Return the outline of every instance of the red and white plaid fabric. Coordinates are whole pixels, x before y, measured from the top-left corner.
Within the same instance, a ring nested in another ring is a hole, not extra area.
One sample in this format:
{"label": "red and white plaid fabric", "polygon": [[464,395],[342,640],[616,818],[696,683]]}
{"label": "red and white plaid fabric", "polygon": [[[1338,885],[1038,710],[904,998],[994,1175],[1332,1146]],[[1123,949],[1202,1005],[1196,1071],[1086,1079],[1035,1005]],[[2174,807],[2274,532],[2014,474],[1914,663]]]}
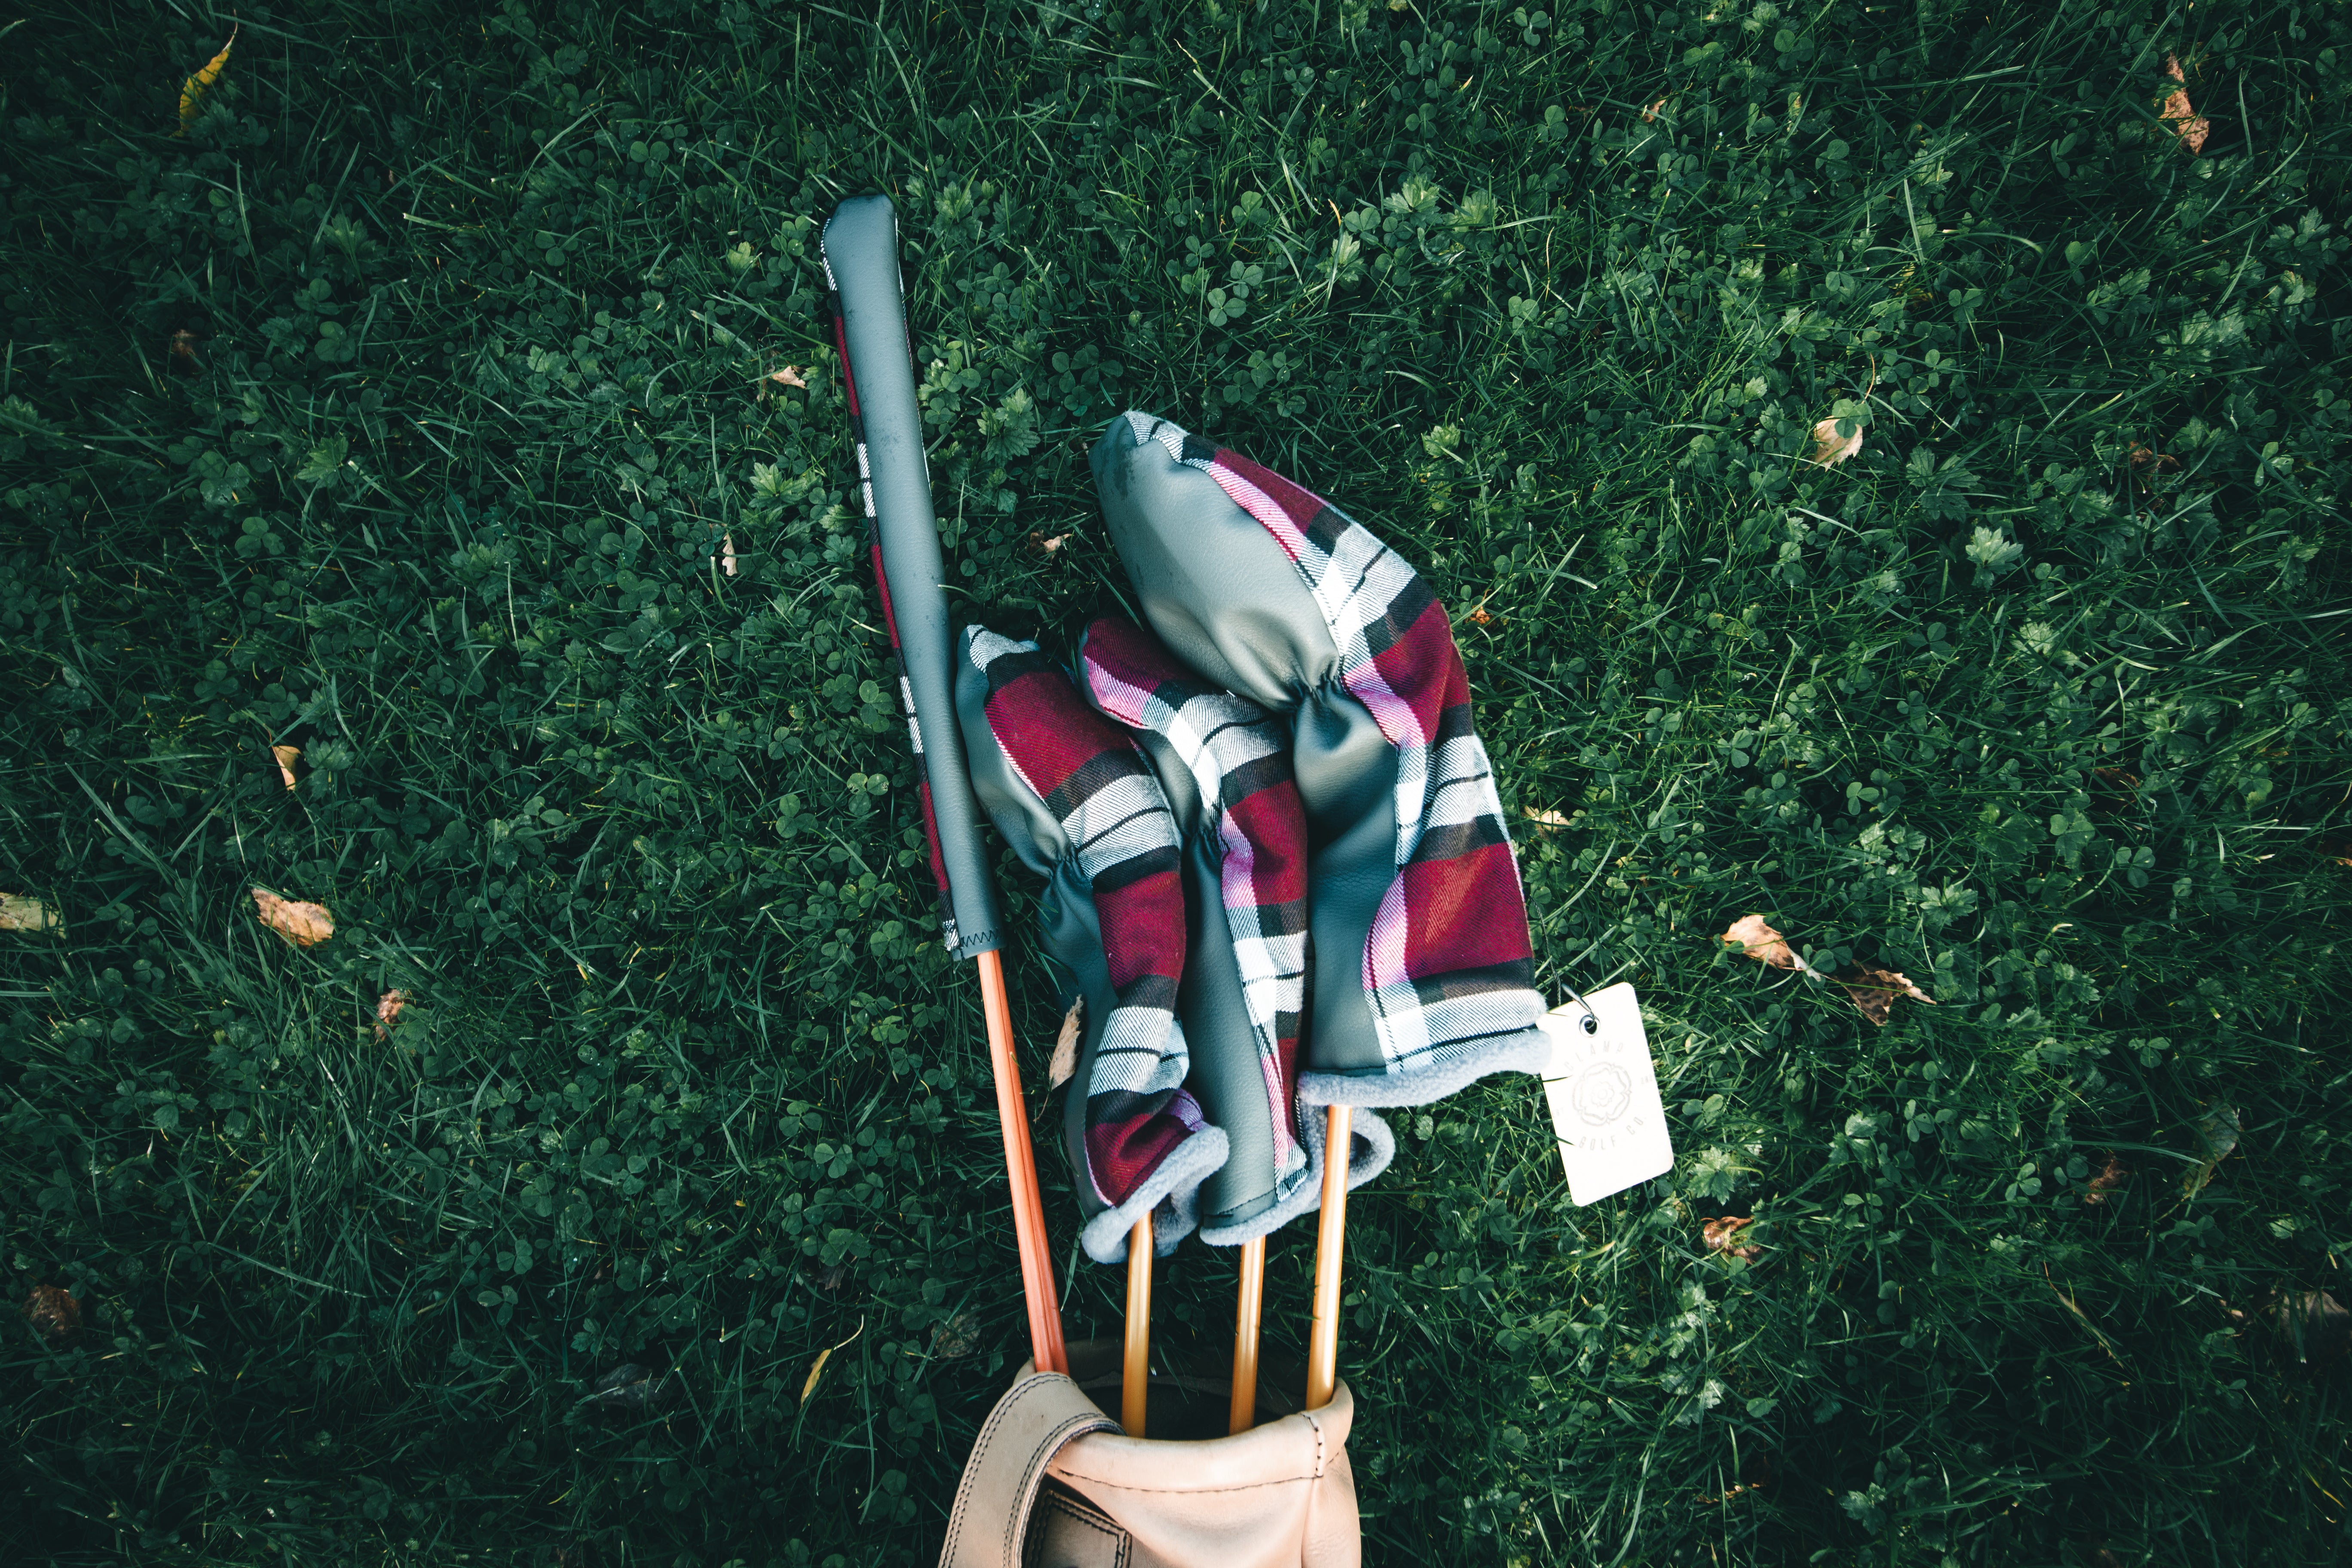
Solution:
{"label": "red and white plaid fabric", "polygon": [[1396,876],[1375,916],[1361,961],[1368,1002],[1390,1073],[1409,1073],[1467,1043],[1531,1029],[1545,1009],[1535,989],[1525,900],[1487,755],[1473,728],[1468,677],[1443,607],[1412,567],[1357,522],[1320,498],[1248,459],[1146,414],[1126,415],[1138,441],[1156,441],[1179,461],[1207,472],[1233,501],[1265,528],[1297,567],[1339,651],[1341,684],[1365,707],[1395,752]]}
{"label": "red and white plaid fabric", "polygon": [[1163,793],[1132,737],[1088,706],[1066,674],[1031,642],[1015,642],[976,626],[965,634],[966,657],[986,680],[986,725],[1017,776],[1062,826],[1082,881],[1092,890],[1116,1005],[1101,1022],[1085,1085],[1084,1177],[1108,1212],[1091,1216],[1081,1239],[1098,1262],[1124,1258],[1127,1231],[1141,1215],[1171,1200],[1178,1225],[1155,1239],[1167,1247],[1190,1228],[1199,1184],[1223,1162],[1225,1139],[1206,1124],[1195,1099],[1183,1086],[1189,1066],[1186,1039],[1174,1012],[1186,952],[1186,920],[1176,826]]}
{"label": "red and white plaid fabric", "polygon": [[1276,1194],[1286,1197],[1307,1178],[1308,1159],[1297,1138],[1295,1106],[1299,1037],[1307,972],[1307,849],[1305,816],[1289,763],[1287,727],[1255,703],[1210,685],[1178,660],[1151,632],[1121,619],[1097,620],[1086,634],[1080,673],[1098,707],[1119,721],[1164,739],[1192,776],[1221,850],[1221,896],[1272,1115]]}

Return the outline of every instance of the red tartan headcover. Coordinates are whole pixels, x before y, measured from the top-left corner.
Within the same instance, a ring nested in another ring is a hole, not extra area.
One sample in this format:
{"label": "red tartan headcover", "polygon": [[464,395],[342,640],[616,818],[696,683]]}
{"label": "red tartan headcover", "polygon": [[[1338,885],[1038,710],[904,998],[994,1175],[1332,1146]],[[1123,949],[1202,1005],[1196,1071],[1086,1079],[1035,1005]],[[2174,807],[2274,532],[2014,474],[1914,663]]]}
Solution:
{"label": "red tartan headcover", "polygon": [[[1154,1240],[1169,1248],[1192,1226],[1192,1205],[1201,1181],[1223,1162],[1225,1142],[1184,1089],[1188,1047],[1173,1012],[1185,960],[1186,923],[1176,829],[1163,794],[1130,737],[1086,704],[1066,676],[1036,648],[972,626],[965,632],[959,710],[978,707],[984,721],[963,724],[982,802],[1026,860],[1049,873],[1049,899],[1091,900],[1099,949],[1054,952],[1084,984],[1091,972],[1107,983],[1107,994],[1088,996],[1086,1052],[1078,1068],[1084,1094],[1084,1122],[1074,1146],[1092,1212],[1081,1240],[1101,1262],[1124,1258],[1127,1232],[1144,1212],[1168,1205]],[[1007,772],[1028,798],[1011,810],[989,781]]]}
{"label": "red tartan headcover", "polygon": [[[1080,672],[1097,706],[1121,722],[1163,742],[1197,790],[1203,826],[1216,845],[1220,900],[1255,1049],[1255,1069],[1271,1127],[1270,1167],[1253,1181],[1283,1201],[1307,1184],[1309,1158],[1298,1137],[1295,1111],[1297,1051],[1308,965],[1307,825],[1290,766],[1287,727],[1253,702],[1211,685],[1176,659],[1152,633],[1126,620],[1105,617],[1089,626],[1083,644]],[[1195,1077],[1227,1064],[1195,1061]],[[1210,1040],[1194,1038],[1194,1054],[1210,1049]]]}

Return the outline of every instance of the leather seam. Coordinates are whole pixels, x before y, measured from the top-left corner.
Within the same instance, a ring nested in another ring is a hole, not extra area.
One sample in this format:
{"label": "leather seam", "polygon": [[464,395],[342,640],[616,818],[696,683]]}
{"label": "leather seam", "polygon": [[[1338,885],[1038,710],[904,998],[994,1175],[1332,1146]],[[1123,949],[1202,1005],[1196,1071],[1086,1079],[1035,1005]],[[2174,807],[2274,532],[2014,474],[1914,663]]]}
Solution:
{"label": "leather seam", "polygon": [[[992,1446],[1020,1406],[1035,1397],[1056,1373],[1034,1373],[994,1407],[977,1436],[964,1469],[969,1478],[985,1462]],[[1040,1456],[1033,1453],[1023,1479],[1023,1488],[1010,1522],[1015,1536],[1009,1549],[1016,1551],[1016,1556],[1004,1561],[1017,1561],[1018,1536],[1024,1529]],[[950,1562],[968,1520],[969,1494],[961,1485],[942,1554],[942,1562]],[[1047,1458],[1070,1438],[1061,1435],[1071,1423],[1087,1421],[1086,1416],[1072,1416],[1049,1434],[1050,1445],[1044,1448],[1044,1458]]]}
{"label": "leather seam", "polygon": [[1220,1487],[1149,1487],[1118,1482],[1084,1472],[1065,1472],[1066,1481],[1118,1491],[1167,1496],[1211,1496],[1300,1485],[1313,1482],[1317,1477],[1303,1474],[1279,1478],[1263,1481]]}
{"label": "leather seam", "polygon": [[1032,1453],[1023,1474],[1015,1507],[1008,1519],[1007,1563],[1017,1563],[1042,1474],[1055,1454],[1076,1436],[1113,1426],[1105,1418],[1073,1415],[1055,1426]]}
{"label": "leather seam", "polygon": [[[965,1475],[970,1477],[982,1462],[995,1434],[1008,1416],[1008,1413],[1026,1396],[1028,1389],[1034,1382],[1034,1377],[1014,1390],[993,1408],[976,1437],[973,1447],[966,1461]],[[967,1519],[970,1493],[960,1485],[942,1554],[942,1562],[951,1561]]]}

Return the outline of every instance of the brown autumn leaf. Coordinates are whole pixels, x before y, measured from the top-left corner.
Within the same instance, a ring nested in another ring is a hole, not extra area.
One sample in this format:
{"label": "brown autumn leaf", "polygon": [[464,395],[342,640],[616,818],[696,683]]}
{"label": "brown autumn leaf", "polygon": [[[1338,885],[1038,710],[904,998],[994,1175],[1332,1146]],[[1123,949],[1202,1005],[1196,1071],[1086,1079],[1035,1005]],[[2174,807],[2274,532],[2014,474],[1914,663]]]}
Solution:
{"label": "brown autumn leaf", "polygon": [[785,387],[805,389],[807,384],[802,370],[797,366],[786,365],[767,374],[765,381]]}
{"label": "brown autumn leaf", "polygon": [[1663,97],[1646,107],[1643,111],[1642,118],[1645,123],[1654,121],[1664,110],[1668,100],[1666,98]]}
{"label": "brown autumn leaf", "polygon": [[1472,624],[1482,627],[1507,624],[1504,618],[1494,615],[1485,608],[1484,600],[1472,607],[1465,617]]}
{"label": "brown autumn leaf", "polygon": [[739,560],[730,532],[722,535],[723,551],[721,560],[722,569],[725,575],[731,577],[739,574]]}
{"label": "brown autumn leaf", "polygon": [[1027,536],[1026,544],[1032,554],[1049,559],[1073,537],[1067,532],[1049,537],[1045,535],[1041,531],[1034,531]]}
{"label": "brown autumn leaf", "polygon": [[2156,477],[2161,473],[2178,470],[2179,461],[2173,455],[2158,452],[2143,444],[2134,443],[2128,450],[2128,460],[2133,478],[2143,492],[2151,489]]}
{"label": "brown autumn leaf", "polygon": [[1719,938],[1725,944],[1738,944],[1747,955],[1770,966],[1808,972],[1812,968],[1790,947],[1780,932],[1773,929],[1761,915],[1750,914],[1736,921]]}
{"label": "brown autumn leaf", "polygon": [[297,787],[297,778],[293,766],[303,756],[300,748],[291,745],[273,745],[270,749],[287,790],[291,791]]}
{"label": "brown autumn leaf", "polygon": [[2200,153],[2210,134],[2210,121],[2195,113],[2185,89],[2185,73],[2176,55],[2168,55],[2164,75],[2179,85],[2164,93],[2159,100],[2159,118],[2171,126],[2183,146],[2192,157]]}
{"label": "brown autumn leaf", "polygon": [[675,1366],[657,1375],[638,1363],[625,1363],[600,1377],[582,1401],[607,1410],[632,1413],[657,1410],[670,1404],[684,1388],[684,1377]]}
{"label": "brown autumn leaf", "polygon": [[2131,1173],[2113,1151],[2106,1151],[2101,1168],[2092,1175],[2084,1194],[2084,1204],[2095,1206],[2105,1205],[2112,1194],[2118,1194],[2128,1183]]}
{"label": "brown autumn leaf", "polygon": [[62,1286],[38,1285],[29,1292],[24,1310],[25,1316],[33,1328],[52,1343],[61,1342],[74,1335],[79,1330],[80,1319],[80,1302]]}
{"label": "brown autumn leaf", "polygon": [[1570,826],[1570,819],[1555,810],[1549,809],[1539,810],[1532,807],[1522,807],[1522,816],[1548,830]]}
{"label": "brown autumn leaf", "polygon": [[1082,1032],[1083,997],[1072,1003],[1061,1025],[1050,1059],[1048,1069],[1048,1091],[1069,1080],[1075,1075],[1076,1053]]}
{"label": "brown autumn leaf", "polygon": [[2200,1162],[2183,1180],[2183,1198],[2192,1200],[2211,1180],[2221,1162],[2236,1150],[2242,1129],[2242,1117],[2235,1107],[2225,1104],[2213,1108],[2200,1121],[2198,1130],[2204,1154]]}
{"label": "brown autumn leaf", "polygon": [[62,920],[37,899],[21,895],[0,893],[0,931],[44,932],[62,929]]}
{"label": "brown autumn leaf", "polygon": [[1749,1216],[1726,1216],[1702,1220],[1702,1238],[1707,1249],[1750,1261],[1761,1257],[1760,1248],[1741,1239],[1746,1228],[1751,1222]]}
{"label": "brown autumn leaf", "polygon": [[935,1325],[933,1331],[934,1352],[943,1359],[955,1359],[969,1355],[979,1347],[980,1325],[974,1313],[963,1312]]}
{"label": "brown autumn leaf", "polygon": [[1842,977],[1839,981],[1860,1011],[1874,1026],[1884,1026],[1895,998],[1904,995],[1934,1006],[1934,1001],[1901,973],[1862,964],[1852,977]]}
{"label": "brown autumn leaf", "polygon": [[1817,422],[1812,428],[1813,451],[1802,460],[1810,464],[1827,468],[1841,463],[1856,455],[1862,447],[1863,435],[1860,421],[1855,421],[1855,432],[1850,437],[1841,437],[1837,432],[1838,417],[1832,416]]}
{"label": "brown autumn leaf", "polygon": [[196,347],[199,341],[195,333],[187,328],[173,331],[170,341],[170,354],[193,365],[196,359]]}
{"label": "brown autumn leaf", "polygon": [[375,1011],[375,1037],[380,1040],[386,1038],[396,1025],[410,998],[404,989],[394,988],[381,994]]}
{"label": "brown autumn leaf", "polygon": [[2324,1291],[2289,1292],[2268,1315],[2300,1361],[2307,1365],[2321,1365],[2341,1359],[2352,1339],[2352,1314],[2330,1294]]}
{"label": "brown autumn leaf", "polygon": [[310,947],[331,938],[335,929],[331,914],[322,904],[285,900],[272,891],[257,888],[251,890],[260,920],[299,947]]}

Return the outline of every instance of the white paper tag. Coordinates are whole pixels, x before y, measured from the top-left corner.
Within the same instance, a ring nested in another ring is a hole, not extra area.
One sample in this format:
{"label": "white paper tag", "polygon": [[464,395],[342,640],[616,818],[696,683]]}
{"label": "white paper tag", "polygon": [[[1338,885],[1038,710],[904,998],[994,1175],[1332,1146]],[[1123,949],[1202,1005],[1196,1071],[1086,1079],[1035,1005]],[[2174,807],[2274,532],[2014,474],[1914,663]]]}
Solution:
{"label": "white paper tag", "polygon": [[1556,1138],[1574,1204],[1585,1205],[1672,1171],[1675,1159],[1634,987],[1622,982],[1591,995],[1583,1005],[1572,999],[1538,1021],[1553,1044],[1544,1084]]}

